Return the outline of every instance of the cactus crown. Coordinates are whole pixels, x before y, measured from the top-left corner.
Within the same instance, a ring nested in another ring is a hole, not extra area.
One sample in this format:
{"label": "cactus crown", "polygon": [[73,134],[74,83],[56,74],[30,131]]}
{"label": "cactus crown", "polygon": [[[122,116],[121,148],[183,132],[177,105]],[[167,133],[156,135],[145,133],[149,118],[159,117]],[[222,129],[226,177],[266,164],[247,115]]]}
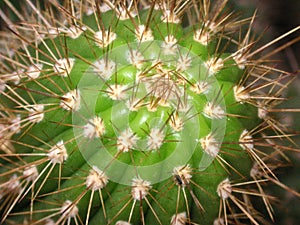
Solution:
{"label": "cactus crown", "polygon": [[[1,15],[11,31],[3,33],[4,46],[1,52],[0,102],[1,106],[0,157],[0,209],[3,223],[56,224],[132,224],[233,224],[248,221],[254,224],[265,223],[264,219],[250,201],[250,197],[258,197],[272,221],[271,196],[265,194],[263,186],[271,181],[284,187],[273,171],[284,163],[284,139],[289,140],[285,127],[280,124],[271,113],[282,100],[281,94],[291,80],[291,75],[271,66],[265,58],[257,57],[268,45],[254,50],[251,29],[253,18],[239,21],[234,14],[225,14],[226,1],[211,2],[207,0],[187,1],[145,1],[141,0],[121,1],[71,0],[59,2],[55,0],[42,4],[38,1],[27,0],[24,14],[9,2],[5,1],[10,11],[21,21],[15,24],[5,14]],[[245,24],[250,24],[248,32],[244,33],[241,27]]]}

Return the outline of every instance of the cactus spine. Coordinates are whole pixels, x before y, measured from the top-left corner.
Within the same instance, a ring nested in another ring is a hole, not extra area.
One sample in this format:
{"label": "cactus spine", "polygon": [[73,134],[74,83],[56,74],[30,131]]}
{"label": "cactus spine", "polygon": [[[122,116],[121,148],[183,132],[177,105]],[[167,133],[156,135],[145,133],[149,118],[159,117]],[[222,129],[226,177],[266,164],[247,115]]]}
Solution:
{"label": "cactus spine", "polygon": [[[23,16],[9,1],[4,1],[21,22],[14,24],[5,14],[1,14],[9,28],[1,55],[2,64],[0,81],[1,101],[0,210],[2,214],[2,224],[116,224],[120,225],[137,224],[236,224],[248,221],[254,224],[266,223],[266,219],[258,212],[251,198],[263,204],[269,219],[273,220],[271,202],[273,198],[265,193],[264,186],[272,182],[287,189],[276,177],[275,170],[285,163],[284,150],[295,150],[285,145],[284,141],[290,141],[290,134],[271,114],[282,100],[281,94],[292,79],[290,74],[273,67],[263,58],[256,58],[268,45],[254,50],[250,32],[253,19],[238,21],[233,14],[226,14],[224,9],[227,1],[125,1],[102,1],[86,0],[50,1],[43,5],[37,1],[26,0],[26,11]],[[250,25],[249,31],[244,35],[241,28],[247,21]]]}

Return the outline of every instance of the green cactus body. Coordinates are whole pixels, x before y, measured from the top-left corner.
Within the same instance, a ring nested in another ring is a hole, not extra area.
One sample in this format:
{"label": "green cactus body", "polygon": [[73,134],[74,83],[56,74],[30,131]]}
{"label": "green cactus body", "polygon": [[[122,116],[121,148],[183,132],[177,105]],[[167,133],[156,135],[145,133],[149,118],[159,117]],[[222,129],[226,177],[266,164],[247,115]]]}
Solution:
{"label": "green cactus body", "polygon": [[[12,224],[134,224],[227,224],[248,221],[258,225],[263,220],[248,201],[251,195],[260,197],[269,211],[269,201],[260,185],[267,182],[267,177],[275,175],[266,163],[277,153],[267,147],[273,143],[263,135],[268,135],[267,129],[278,131],[266,111],[273,105],[266,105],[269,99],[274,100],[283,89],[278,78],[273,83],[267,75],[274,70],[250,60],[246,36],[244,43],[237,44],[238,50],[230,51],[236,43],[229,35],[235,28],[229,17],[220,13],[225,5],[219,4],[209,12],[210,7],[207,1],[181,1],[169,3],[160,2],[148,3],[141,1],[99,2],[67,1],[65,8],[54,1],[52,3],[65,20],[47,20],[50,14],[38,15],[36,21],[11,29],[22,43],[11,55],[2,53],[3,65],[1,69],[1,155],[0,198],[3,223]],[[34,36],[33,41],[21,36],[21,27]],[[29,10],[35,15],[39,10],[32,2],[27,1]],[[264,150],[259,150],[256,145],[266,146]],[[189,21],[187,26],[181,21]]]}

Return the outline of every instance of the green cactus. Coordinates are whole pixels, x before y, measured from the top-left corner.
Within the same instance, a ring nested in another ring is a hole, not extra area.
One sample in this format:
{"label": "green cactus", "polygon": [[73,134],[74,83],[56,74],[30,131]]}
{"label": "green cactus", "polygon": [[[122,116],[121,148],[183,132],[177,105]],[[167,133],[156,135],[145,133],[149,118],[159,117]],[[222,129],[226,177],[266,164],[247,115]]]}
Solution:
{"label": "green cactus", "polygon": [[[274,219],[271,203],[275,198],[265,193],[264,188],[269,183],[274,183],[285,189],[289,189],[276,178],[275,170],[287,163],[284,151],[293,150],[291,136],[272,114],[284,110],[276,108],[283,99],[281,94],[292,80],[293,75],[274,67],[260,53],[272,43],[255,49],[251,31],[253,19],[237,20],[235,15],[226,13],[226,1],[197,0],[193,1],[99,1],[89,0],[48,1],[44,4],[38,1],[26,0],[25,11],[19,11],[8,1],[4,1],[10,12],[18,22],[14,22],[1,11],[1,16],[8,26],[8,31],[3,32],[1,55],[0,100],[1,107],[0,158],[0,201],[1,223],[6,224],[169,224],[173,225],[194,224],[237,224],[244,223],[261,224]],[[255,205],[264,205],[263,210],[268,219],[259,212]],[[243,26],[248,24],[250,28],[245,33]]]}

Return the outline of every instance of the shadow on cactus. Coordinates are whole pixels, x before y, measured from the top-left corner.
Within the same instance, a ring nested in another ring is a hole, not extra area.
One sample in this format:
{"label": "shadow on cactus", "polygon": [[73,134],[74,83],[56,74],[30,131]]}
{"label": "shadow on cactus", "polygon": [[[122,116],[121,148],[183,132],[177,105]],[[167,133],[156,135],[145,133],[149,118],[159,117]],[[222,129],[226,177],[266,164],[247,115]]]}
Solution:
{"label": "shadow on cactus", "polygon": [[1,109],[0,201],[1,223],[6,224],[169,224],[173,225],[194,224],[261,224],[275,221],[271,204],[276,199],[264,191],[267,184],[273,183],[299,196],[296,191],[291,190],[279,181],[275,174],[277,169],[288,164],[284,151],[298,151],[293,147],[292,134],[272,116],[274,112],[292,111],[276,107],[283,100],[282,93],[293,79],[292,74],[273,67],[265,56],[259,56],[266,48],[291,33],[298,31],[299,27],[265,46],[255,48],[256,43],[251,34],[253,18],[238,20],[235,14],[225,12],[226,1],[108,1],[99,2],[93,0],[49,1],[44,5],[39,2],[27,0],[21,11],[8,1],[4,1],[12,17],[7,16],[1,11],[1,16],[7,25],[7,31],[2,32],[0,91]]}

